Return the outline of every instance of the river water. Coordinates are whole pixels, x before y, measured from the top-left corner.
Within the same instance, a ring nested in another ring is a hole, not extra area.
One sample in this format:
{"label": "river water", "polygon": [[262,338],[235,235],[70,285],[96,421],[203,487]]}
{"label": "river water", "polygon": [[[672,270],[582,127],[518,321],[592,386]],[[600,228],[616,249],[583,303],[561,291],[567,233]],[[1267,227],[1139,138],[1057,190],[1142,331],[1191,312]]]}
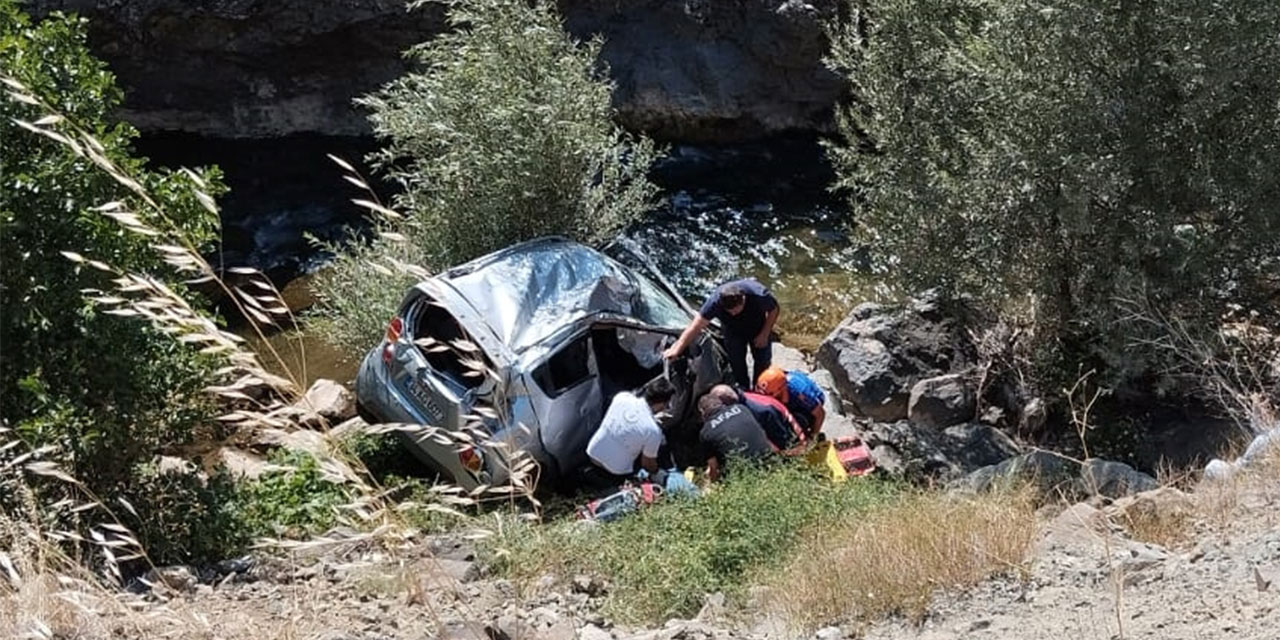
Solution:
{"label": "river water", "polygon": [[[829,330],[858,302],[874,297],[866,275],[865,258],[845,233],[848,220],[846,204],[826,191],[833,177],[814,138],[779,138],[760,143],[719,147],[671,146],[667,157],[654,168],[653,178],[663,190],[658,207],[623,234],[639,243],[682,292],[696,303],[718,282],[741,276],[756,276],[773,290],[784,310],[778,326],[786,343],[805,350],[813,350]],[[221,166],[233,191],[223,198],[223,251],[217,256],[227,267],[246,264],[266,270],[278,283],[289,283],[287,294],[295,308],[307,306],[306,274],[323,267],[327,257],[307,239],[337,240],[362,227],[361,212],[348,201],[355,195],[325,154],[330,153],[355,161],[373,148],[371,139],[301,136],[268,141],[210,140],[192,136],[153,136],[143,140],[138,149],[159,165],[178,166],[211,163]],[[307,335],[278,335],[267,340],[307,382],[320,376],[349,381],[362,354],[345,354]]]}

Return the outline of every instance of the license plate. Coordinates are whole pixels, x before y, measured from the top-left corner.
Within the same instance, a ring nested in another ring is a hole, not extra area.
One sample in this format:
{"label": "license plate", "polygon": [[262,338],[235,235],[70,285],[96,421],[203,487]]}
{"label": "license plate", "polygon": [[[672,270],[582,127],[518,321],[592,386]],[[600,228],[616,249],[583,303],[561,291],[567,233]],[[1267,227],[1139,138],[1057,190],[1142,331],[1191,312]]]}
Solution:
{"label": "license plate", "polygon": [[427,418],[433,423],[428,426],[443,426],[444,412],[432,395],[422,384],[412,379],[407,379],[405,383],[406,390],[416,403],[427,413]]}

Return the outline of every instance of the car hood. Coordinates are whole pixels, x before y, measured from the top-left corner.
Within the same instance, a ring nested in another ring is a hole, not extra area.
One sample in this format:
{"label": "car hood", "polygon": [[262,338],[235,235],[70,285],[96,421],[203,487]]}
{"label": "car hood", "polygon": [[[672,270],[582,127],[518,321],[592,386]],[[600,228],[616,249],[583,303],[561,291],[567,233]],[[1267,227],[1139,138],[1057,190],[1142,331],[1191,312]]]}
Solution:
{"label": "car hood", "polygon": [[645,325],[678,331],[688,322],[690,315],[677,299],[652,281],[628,267],[593,249],[561,238],[547,238],[515,245],[451,269],[437,278],[471,306],[497,338],[512,352],[519,354],[586,318],[597,316],[629,318]]}

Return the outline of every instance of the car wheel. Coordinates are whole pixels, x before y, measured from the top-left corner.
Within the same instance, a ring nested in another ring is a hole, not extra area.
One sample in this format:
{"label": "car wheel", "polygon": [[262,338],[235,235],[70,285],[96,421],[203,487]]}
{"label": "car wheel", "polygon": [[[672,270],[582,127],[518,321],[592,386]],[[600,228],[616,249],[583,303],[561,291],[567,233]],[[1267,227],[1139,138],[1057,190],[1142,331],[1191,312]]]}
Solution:
{"label": "car wheel", "polygon": [[358,401],[356,403],[356,410],[357,416],[363,420],[368,424],[378,424],[382,421],[363,404]]}

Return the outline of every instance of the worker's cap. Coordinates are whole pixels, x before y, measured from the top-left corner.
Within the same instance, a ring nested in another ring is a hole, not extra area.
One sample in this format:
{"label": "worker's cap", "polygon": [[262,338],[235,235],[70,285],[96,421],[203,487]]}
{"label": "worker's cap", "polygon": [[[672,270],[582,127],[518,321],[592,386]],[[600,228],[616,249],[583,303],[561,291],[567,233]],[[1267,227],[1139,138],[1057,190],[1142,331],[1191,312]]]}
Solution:
{"label": "worker's cap", "polygon": [[781,369],[776,367],[769,367],[759,375],[756,385],[756,392],[771,396],[785,403],[788,399],[787,380],[785,372]]}

